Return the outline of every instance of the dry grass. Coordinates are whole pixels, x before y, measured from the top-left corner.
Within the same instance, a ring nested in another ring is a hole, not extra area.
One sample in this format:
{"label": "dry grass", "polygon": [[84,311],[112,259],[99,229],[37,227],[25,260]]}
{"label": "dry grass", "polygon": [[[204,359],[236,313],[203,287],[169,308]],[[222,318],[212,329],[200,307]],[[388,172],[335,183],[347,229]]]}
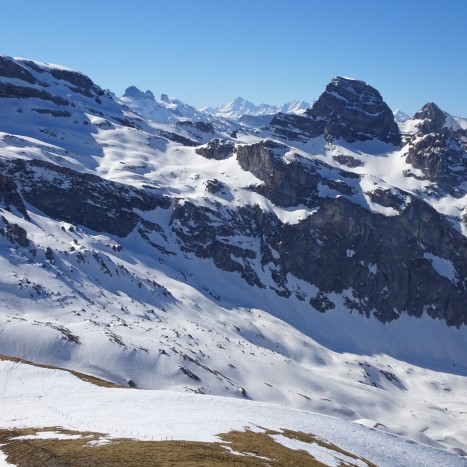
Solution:
{"label": "dry grass", "polygon": [[370,467],[378,467],[373,463],[366,459],[344,450],[336,445],[321,439],[312,434],[308,434],[301,432],[294,431],[286,429],[282,429],[282,433],[281,434],[291,439],[295,439],[309,444],[314,443],[329,450],[334,451],[356,460],[359,460],[366,463]]}
{"label": "dry grass", "polygon": [[0,361],[10,361],[18,363],[30,365],[42,368],[51,369],[58,369],[72,374],[82,380],[95,385],[98,386],[110,388],[120,388],[125,387],[90,375],[89,375],[75,371],[56,367],[48,365],[40,364],[25,360],[21,358],[8,356],[4,355],[0,355]]}
{"label": "dry grass", "polygon": [[[221,442],[212,443],[185,441],[141,441],[129,439],[109,439],[107,444],[91,444],[106,437],[100,433],[88,432],[76,432],[57,427],[0,430],[0,441],[1,449],[7,456],[7,461],[21,467],[147,467],[197,467],[201,466],[208,467],[280,467],[284,466],[305,467],[320,467],[324,465],[304,451],[290,449],[275,441],[270,435],[281,434],[289,438],[320,446],[353,459],[363,461],[370,467],[376,467],[374,464],[310,434],[285,429],[278,432],[259,427],[263,432],[245,431],[234,431],[219,435]],[[26,435],[33,435],[43,431],[53,431],[66,435],[80,435],[80,439],[39,439],[19,440],[14,438]],[[98,378],[70,370],[64,370],[83,380],[96,385],[110,388],[123,387]],[[50,369],[57,369],[56,367],[38,364],[15,357],[0,355],[0,360],[10,361]],[[340,466],[355,465],[340,461]]]}
{"label": "dry grass", "polygon": [[[224,442],[210,443],[179,441],[139,441],[127,439],[113,439],[107,444],[93,446],[87,443],[99,440],[102,435],[98,433],[86,432],[79,433],[56,427],[39,429],[0,430],[0,443],[8,461],[20,467],[116,467],[120,466],[131,467],[196,467],[200,466],[211,467],[279,467],[283,466],[318,467],[324,466],[306,452],[291,450],[274,441],[270,435],[280,433],[269,431],[260,433],[249,431],[242,432],[236,431],[219,435]],[[79,434],[82,438],[73,440],[41,439],[19,440],[14,438],[19,436],[35,434],[40,431],[54,431],[65,434]],[[285,430],[281,434],[294,439],[317,443],[353,458],[359,458],[332,445],[307,434]],[[242,455],[232,453],[227,447]],[[370,466],[375,465],[363,459]],[[342,463],[339,465],[353,465]]]}

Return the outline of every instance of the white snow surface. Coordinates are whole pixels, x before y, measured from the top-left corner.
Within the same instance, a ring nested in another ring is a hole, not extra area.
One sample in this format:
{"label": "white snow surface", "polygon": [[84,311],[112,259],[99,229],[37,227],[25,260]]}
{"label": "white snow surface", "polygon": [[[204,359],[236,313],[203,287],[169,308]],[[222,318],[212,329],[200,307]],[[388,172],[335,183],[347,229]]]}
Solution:
{"label": "white snow surface", "polygon": [[7,462],[7,457],[3,452],[1,449],[2,445],[0,445],[0,467],[8,467],[16,465],[11,463]]}
{"label": "white snow surface", "polygon": [[451,261],[437,256],[430,253],[424,253],[424,257],[428,259],[432,264],[433,267],[438,274],[448,279],[452,282],[456,282],[457,273]]}
{"label": "white snow surface", "polygon": [[[263,428],[280,431],[285,428],[315,435],[357,455],[364,457],[381,466],[424,466],[429,465],[466,466],[466,459],[406,439],[335,418],[306,411],[293,409],[277,405],[219,397],[176,393],[164,391],[105,388],[94,386],[60,370],[45,369],[19,363],[0,361],[1,401],[3,408],[0,414],[0,428],[11,428],[59,426],[71,430],[101,432],[107,437],[122,437],[143,440],[166,440],[219,441],[218,434],[234,430],[249,429],[262,432]],[[294,449],[305,449],[327,465],[334,466],[343,456],[313,444],[301,443],[276,435],[275,440]],[[39,431],[37,437],[57,437],[61,435]]]}
{"label": "white snow surface", "polygon": [[298,440],[289,438],[283,435],[273,435],[273,439],[288,448],[295,450],[304,450],[314,457],[318,461],[323,463],[326,465],[334,467],[338,467],[345,462],[361,467],[367,467],[366,463],[357,459],[357,460],[345,455],[334,452],[315,443],[308,443]]}

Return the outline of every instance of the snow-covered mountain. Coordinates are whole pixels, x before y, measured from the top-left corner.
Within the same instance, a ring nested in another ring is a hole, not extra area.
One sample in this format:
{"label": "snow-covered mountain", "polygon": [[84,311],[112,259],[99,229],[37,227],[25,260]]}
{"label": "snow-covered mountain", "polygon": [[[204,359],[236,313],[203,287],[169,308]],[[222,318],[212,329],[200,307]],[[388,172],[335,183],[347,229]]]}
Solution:
{"label": "snow-covered mountain", "polygon": [[214,108],[208,107],[201,109],[203,112],[211,114],[215,116],[234,120],[238,120],[245,116],[269,116],[280,112],[287,113],[301,114],[310,107],[309,103],[303,101],[297,100],[278,106],[264,104],[256,105],[251,102],[240,97],[236,97],[233,101]]}
{"label": "snow-covered mountain", "polygon": [[466,355],[467,293],[467,134],[464,120],[452,117],[431,103],[399,125],[378,91],[362,81],[335,77],[314,104],[302,114],[277,113],[263,126],[250,126],[203,113],[179,101],[131,88],[119,99],[80,72],[29,60],[0,57],[0,353],[85,372],[126,386],[232,397],[285,405],[362,423],[442,449],[465,455],[467,442],[465,427],[467,367]]}
{"label": "snow-covered mountain", "polygon": [[410,118],[409,115],[408,115],[400,110],[401,109],[397,109],[393,111],[394,118],[396,122],[403,122],[409,119]]}
{"label": "snow-covered mountain", "polygon": [[141,114],[145,117],[160,123],[178,123],[176,122],[187,120],[208,122],[214,120],[207,114],[199,111],[193,107],[179,100],[172,98],[165,94],[162,94],[160,100],[156,100],[154,95],[150,90],[143,92],[134,86],[130,86],[126,90],[120,101],[131,109]]}

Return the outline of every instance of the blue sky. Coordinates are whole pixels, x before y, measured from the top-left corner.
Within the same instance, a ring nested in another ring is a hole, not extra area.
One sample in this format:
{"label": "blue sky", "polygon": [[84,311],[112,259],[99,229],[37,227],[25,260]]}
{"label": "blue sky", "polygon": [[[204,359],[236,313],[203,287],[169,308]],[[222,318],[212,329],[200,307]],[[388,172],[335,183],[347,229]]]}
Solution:
{"label": "blue sky", "polygon": [[217,105],[241,96],[256,103],[280,104],[294,99],[315,100],[333,76],[340,75],[362,79],[377,88],[390,106],[412,114],[428,101],[433,101],[449,113],[467,117],[467,1],[461,0],[333,0],[98,0],[82,0],[75,2],[64,0],[3,0],[0,21],[0,53],[62,64],[86,73],[97,83],[121,95],[127,86],[136,85],[144,90],[151,89],[156,95],[164,92],[196,106]]}

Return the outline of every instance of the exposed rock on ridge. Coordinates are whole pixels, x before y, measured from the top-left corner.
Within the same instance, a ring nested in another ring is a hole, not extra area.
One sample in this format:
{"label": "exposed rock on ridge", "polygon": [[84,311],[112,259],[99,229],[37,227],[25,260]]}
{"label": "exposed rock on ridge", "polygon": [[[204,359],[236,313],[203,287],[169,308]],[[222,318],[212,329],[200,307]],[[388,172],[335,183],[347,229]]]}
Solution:
{"label": "exposed rock on ridge", "polygon": [[456,122],[448,122],[449,116],[434,103],[428,103],[412,117],[411,122],[416,122],[417,133],[406,136],[407,142],[407,162],[417,169],[421,170],[424,176],[429,180],[436,183],[431,190],[439,194],[448,194],[457,198],[464,196],[467,192],[467,188],[464,183],[467,175],[467,131],[462,129]]}
{"label": "exposed rock on ridge", "polygon": [[343,139],[349,142],[361,141],[376,139],[396,145],[401,144],[400,133],[392,112],[382,98],[378,91],[364,82],[347,78],[335,77],[327,86],[325,91],[306,113],[306,117],[278,115],[271,123],[277,133],[284,136],[291,137],[295,129],[300,129],[309,139],[326,134],[336,139]]}
{"label": "exposed rock on ridge", "polygon": [[[43,161],[28,161],[17,159],[7,163],[0,160],[0,172],[8,174],[7,183],[12,186],[12,179],[21,189],[21,193],[26,201],[52,218],[70,222],[76,225],[82,225],[99,232],[105,232],[122,237],[127,236],[137,225],[140,220],[134,209],[145,211],[161,207],[166,208],[170,207],[170,201],[162,196],[129,186],[105,180],[93,174],[84,174]],[[25,204],[16,196],[9,196],[20,208]]]}

